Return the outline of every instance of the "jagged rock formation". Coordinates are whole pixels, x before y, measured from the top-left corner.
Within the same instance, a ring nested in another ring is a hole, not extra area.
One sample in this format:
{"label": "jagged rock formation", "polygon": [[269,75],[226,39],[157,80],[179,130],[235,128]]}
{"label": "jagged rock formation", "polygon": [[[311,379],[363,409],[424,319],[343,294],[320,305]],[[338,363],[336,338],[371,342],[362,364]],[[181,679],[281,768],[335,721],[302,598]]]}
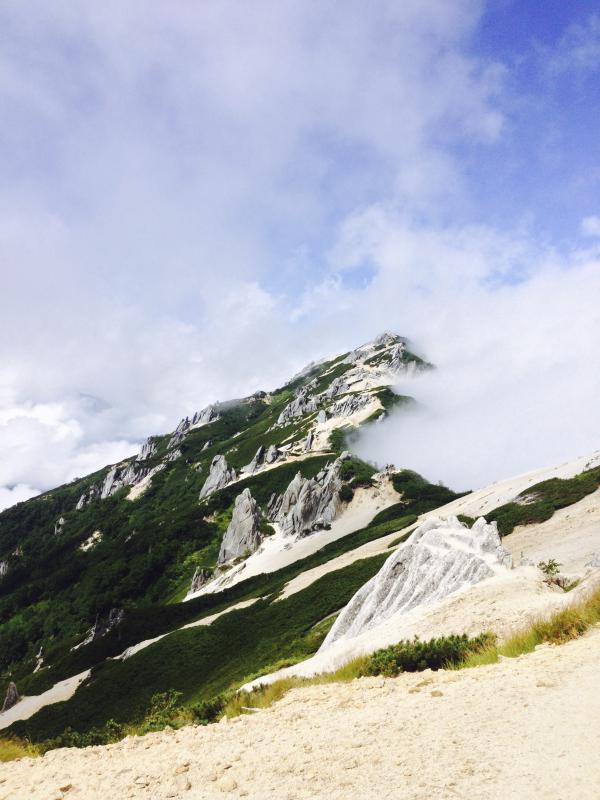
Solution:
{"label": "jagged rock formation", "polygon": [[186,416],[179,423],[172,435],[166,449],[171,449],[180,444],[186,437],[189,432],[194,429],[218,420],[220,416],[218,409],[218,404],[211,404],[193,415],[191,419]]}
{"label": "jagged rock formation", "polygon": [[149,437],[144,443],[141,448],[140,452],[136,458],[137,461],[142,461],[147,459],[151,457],[156,451],[157,447],[156,443],[153,438],[154,437]]}
{"label": "jagged rock formation", "polygon": [[188,594],[195,593],[212,579],[213,574],[210,570],[197,567],[193,576]]}
{"label": "jagged rock formation", "polygon": [[342,485],[340,474],[342,462],[351,456],[344,452],[340,457],[320,471],[314,478],[306,479],[298,472],[284,493],[279,498],[271,498],[269,505],[269,516],[279,524],[284,535],[289,536],[305,535],[332,523],[341,505],[339,491]]}
{"label": "jagged rock formation", "polygon": [[352,394],[340,399],[330,407],[330,412],[332,416],[341,417],[349,417],[361,410],[374,401],[371,394],[366,393],[364,394]]}
{"label": "jagged rock formation", "polygon": [[107,617],[103,618],[99,616],[96,619],[94,624],[81,644],[76,647],[81,647],[107,635],[111,630],[123,621],[125,614],[124,610],[119,608],[111,608]]}
{"label": "jagged rock formation", "polygon": [[76,506],[76,510],[81,510],[99,496],[99,488],[93,484],[86,493],[85,491],[80,497]]}
{"label": "jagged rock formation", "polygon": [[113,466],[104,479],[100,492],[100,499],[105,499],[112,495],[125,486],[133,486],[142,481],[149,474],[149,469],[145,467],[141,467],[135,462],[131,463],[127,462],[124,464]]}
{"label": "jagged rock formation", "polygon": [[56,521],[54,527],[54,536],[59,535],[63,532],[66,521],[64,517],[60,516]]}
{"label": "jagged rock formation", "polygon": [[2,707],[1,712],[4,712],[15,706],[19,701],[20,697],[15,683],[11,681],[8,686],[4,702]]}
{"label": "jagged rock formation", "polygon": [[235,500],[233,515],[222,542],[218,558],[218,565],[244,555],[249,555],[257,550],[263,540],[260,530],[261,512],[249,489],[247,487]]}
{"label": "jagged rock formation", "polygon": [[182,457],[182,451],[178,448],[173,450],[166,455],[164,461],[168,463],[173,462],[177,460]]}
{"label": "jagged rock formation", "polygon": [[209,474],[200,492],[199,500],[224,487],[236,479],[237,475],[235,469],[229,467],[226,458],[222,455],[216,455],[212,460]]}
{"label": "jagged rock formation", "polygon": [[282,411],[277,420],[277,424],[281,426],[288,424],[291,420],[317,410],[318,400],[310,395],[310,388],[308,386],[300,388],[295,397]]}
{"label": "jagged rock formation", "polygon": [[448,595],[493,576],[500,568],[513,566],[511,556],[502,546],[495,522],[487,524],[484,518],[478,519],[470,530],[461,524],[456,517],[441,519],[434,517],[417,528],[407,542],[391,555],[379,572],[358,591],[341,613],[322,645],[323,651],[339,640],[353,638],[377,626],[399,612],[406,612],[420,605],[427,605],[440,600]]}
{"label": "jagged rock formation", "polygon": [[309,452],[312,448],[314,438],[314,434],[312,430],[310,430],[306,438],[304,445],[304,452]]}
{"label": "jagged rock formation", "polygon": [[265,448],[261,445],[256,452],[251,462],[242,469],[246,473],[252,474],[260,467],[264,460],[265,452]]}

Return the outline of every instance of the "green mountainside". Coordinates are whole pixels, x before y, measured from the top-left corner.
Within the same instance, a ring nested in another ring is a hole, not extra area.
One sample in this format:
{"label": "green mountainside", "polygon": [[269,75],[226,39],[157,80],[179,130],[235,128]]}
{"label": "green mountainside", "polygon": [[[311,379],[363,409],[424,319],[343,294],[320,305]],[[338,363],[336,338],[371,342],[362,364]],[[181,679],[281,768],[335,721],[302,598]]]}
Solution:
{"label": "green mountainside", "polygon": [[[67,726],[83,732],[112,719],[125,723],[141,717],[155,691],[181,690],[186,703],[202,701],[270,665],[302,659],[317,649],[328,629],[320,621],[339,610],[381,564],[381,556],[355,562],[344,569],[332,571],[306,589],[281,602],[272,602],[290,579],[364,543],[412,525],[418,513],[401,500],[379,520],[321,547],[316,539],[346,507],[358,487],[370,487],[374,468],[345,453],[351,433],[412,401],[389,390],[398,377],[431,367],[411,352],[403,338],[386,333],[362,348],[311,366],[278,390],[212,406],[182,420],[173,433],[149,438],[138,455],[15,506],[0,514],[0,666],[4,684],[14,680],[22,694],[40,694],[61,680],[92,668],[92,675],[68,702],[49,706],[14,728],[38,740],[59,735]],[[278,523],[292,525],[290,537],[315,536],[314,552],[276,570],[226,582],[243,566],[249,551],[226,563],[219,560],[225,533],[231,528],[237,500],[246,489],[259,522],[254,533],[258,542],[268,541]],[[309,498],[300,521],[278,509],[297,481]],[[254,605],[224,615],[209,625],[171,632],[202,617],[255,597]],[[138,642],[169,633],[166,638],[126,660],[110,660]],[[205,583],[216,579],[215,589],[181,603],[199,575]]]}

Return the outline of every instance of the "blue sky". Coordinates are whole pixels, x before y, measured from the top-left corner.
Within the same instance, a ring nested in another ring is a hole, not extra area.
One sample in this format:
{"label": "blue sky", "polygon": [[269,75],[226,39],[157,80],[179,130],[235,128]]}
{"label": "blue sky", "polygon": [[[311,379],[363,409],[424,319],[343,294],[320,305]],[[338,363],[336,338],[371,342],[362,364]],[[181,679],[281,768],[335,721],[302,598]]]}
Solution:
{"label": "blue sky", "polygon": [[[274,0],[170,3],[10,0],[0,6],[0,420],[0,504],[6,504],[129,454],[147,434],[168,429],[184,414],[210,401],[278,384],[308,359],[348,348],[388,327],[414,338],[436,363],[463,376],[462,385],[486,407],[527,384],[534,418],[542,395],[567,402],[556,376],[569,369],[580,407],[594,392],[586,367],[600,341],[596,308],[600,243],[600,149],[599,138],[600,4],[587,2],[547,3],[469,0],[349,0],[345,3]],[[580,426],[556,437],[551,408],[531,439],[526,460],[498,460],[497,470],[518,469],[597,445],[592,408],[579,410]],[[473,453],[473,470],[459,480],[476,480],[482,469]],[[456,474],[451,465],[439,476],[451,481]],[[551,439],[554,450],[534,444]],[[399,449],[396,461],[413,457]]]}

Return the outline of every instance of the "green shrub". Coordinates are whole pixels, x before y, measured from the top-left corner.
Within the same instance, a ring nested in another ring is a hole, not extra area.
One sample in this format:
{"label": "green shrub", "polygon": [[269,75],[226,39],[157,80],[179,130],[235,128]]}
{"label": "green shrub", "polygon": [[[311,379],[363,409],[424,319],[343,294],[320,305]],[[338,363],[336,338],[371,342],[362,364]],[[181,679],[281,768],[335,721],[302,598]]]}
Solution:
{"label": "green shrub", "polygon": [[353,490],[349,484],[344,483],[340,489],[338,494],[340,499],[344,502],[350,502],[353,498],[354,494]]}
{"label": "green shrub", "polygon": [[402,672],[414,672],[429,669],[436,670],[461,663],[467,656],[481,651],[495,642],[495,636],[489,633],[485,633],[471,639],[466,635],[453,635],[437,638],[424,642],[417,637],[411,641],[405,640],[378,651],[371,655],[367,668],[368,674],[375,675],[394,676]]}

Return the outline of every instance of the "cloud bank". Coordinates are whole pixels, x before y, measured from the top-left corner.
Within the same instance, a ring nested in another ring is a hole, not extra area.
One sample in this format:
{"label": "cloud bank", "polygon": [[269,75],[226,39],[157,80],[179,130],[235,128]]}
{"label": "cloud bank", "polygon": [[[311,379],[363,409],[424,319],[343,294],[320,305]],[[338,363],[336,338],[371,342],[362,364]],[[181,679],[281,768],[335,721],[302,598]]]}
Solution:
{"label": "cloud bank", "polygon": [[[515,156],[513,117],[522,99],[506,92],[511,65],[476,47],[486,3],[470,0],[348,3],[279,1],[149,4],[133,1],[32,3],[0,7],[3,42],[0,52],[0,232],[0,507],[134,453],[146,435],[172,429],[180,417],[214,401],[277,386],[311,359],[346,350],[388,327],[415,339],[440,371],[422,383],[423,405],[447,419],[463,413],[466,440],[468,397],[479,397],[478,418],[503,404],[505,420],[520,415],[522,404],[508,405],[509,394],[527,385],[538,400],[541,385],[552,395],[535,406],[552,427],[560,374],[572,383],[570,420],[594,387],[586,370],[597,342],[598,319],[592,303],[598,254],[574,244],[554,250],[535,236],[527,207],[515,227],[478,213],[473,186],[486,187],[486,173],[475,175],[474,163]],[[494,470],[483,448],[472,471],[437,467],[434,435],[406,451],[406,463],[431,452],[430,477],[473,484]],[[497,468],[519,469],[527,447],[532,466],[552,455],[542,431]],[[361,444],[368,456],[403,461],[407,433],[400,429],[391,456],[376,439]],[[570,435],[554,432],[554,440],[577,450],[588,429],[582,412]],[[592,234],[593,208],[581,211],[582,234]]]}

